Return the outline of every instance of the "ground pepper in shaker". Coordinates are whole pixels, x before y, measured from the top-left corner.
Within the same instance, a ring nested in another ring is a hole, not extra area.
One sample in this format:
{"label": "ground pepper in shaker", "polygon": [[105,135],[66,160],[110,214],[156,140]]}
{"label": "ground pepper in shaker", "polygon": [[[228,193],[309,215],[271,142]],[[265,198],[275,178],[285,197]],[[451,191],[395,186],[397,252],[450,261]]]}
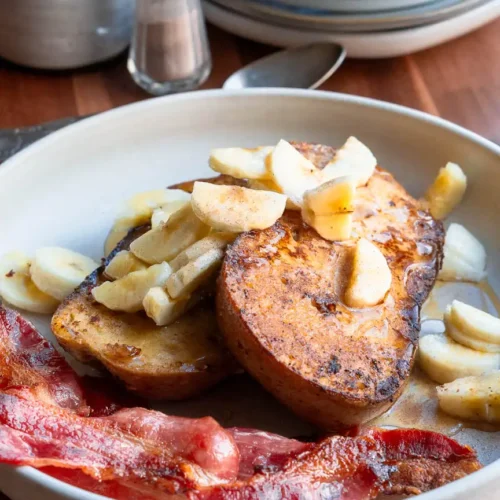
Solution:
{"label": "ground pepper in shaker", "polygon": [[132,42],[128,62],[128,69],[135,82],[149,93],[159,95],[195,89],[205,81],[211,70],[211,58],[200,0],[136,0],[136,17]]}

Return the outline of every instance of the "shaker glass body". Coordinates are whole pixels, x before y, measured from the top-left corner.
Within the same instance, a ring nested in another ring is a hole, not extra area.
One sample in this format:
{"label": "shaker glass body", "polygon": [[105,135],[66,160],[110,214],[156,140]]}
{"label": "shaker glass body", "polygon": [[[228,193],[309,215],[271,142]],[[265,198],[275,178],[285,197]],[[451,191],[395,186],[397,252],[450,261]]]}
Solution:
{"label": "shaker glass body", "polygon": [[211,70],[211,58],[200,0],[137,0],[135,25],[128,63],[128,69],[135,82],[151,94],[159,95],[195,89],[205,81]]}

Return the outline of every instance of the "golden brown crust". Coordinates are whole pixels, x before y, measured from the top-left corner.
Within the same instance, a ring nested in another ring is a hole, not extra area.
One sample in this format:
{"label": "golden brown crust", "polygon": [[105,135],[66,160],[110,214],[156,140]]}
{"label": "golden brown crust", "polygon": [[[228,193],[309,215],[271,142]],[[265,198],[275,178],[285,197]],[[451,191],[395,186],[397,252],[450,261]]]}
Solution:
{"label": "golden brown crust", "polygon": [[[208,298],[169,327],[158,327],[142,313],[131,314],[112,311],[94,301],[89,291],[102,280],[103,266],[90,275],[75,292],[64,301],[53,316],[52,330],[60,344],[77,359],[85,363],[98,362],[124,382],[128,389],[150,399],[178,400],[191,397],[212,386],[235,371],[236,364],[226,348],[221,345],[212,300]],[[111,260],[117,251],[128,248],[129,244],[148,228],[134,228],[111,254],[105,264]]]}
{"label": "golden brown crust", "polygon": [[[217,307],[219,324],[230,349],[243,366],[273,394],[305,419],[330,430],[366,422],[389,408],[401,393],[413,366],[419,327],[419,311],[433,284],[441,264],[444,231],[441,223],[433,220],[405,190],[385,171],[378,168],[366,187],[358,188],[353,234],[371,239],[385,255],[393,275],[392,287],[384,304],[364,310],[352,310],[342,301],[351,263],[353,242],[332,243],[322,239],[314,230],[303,223],[298,213],[288,212],[271,228],[242,234],[228,250],[218,282]],[[322,166],[335,154],[333,149],[314,145],[311,157]],[[307,145],[300,144],[295,146],[310,157]]]}

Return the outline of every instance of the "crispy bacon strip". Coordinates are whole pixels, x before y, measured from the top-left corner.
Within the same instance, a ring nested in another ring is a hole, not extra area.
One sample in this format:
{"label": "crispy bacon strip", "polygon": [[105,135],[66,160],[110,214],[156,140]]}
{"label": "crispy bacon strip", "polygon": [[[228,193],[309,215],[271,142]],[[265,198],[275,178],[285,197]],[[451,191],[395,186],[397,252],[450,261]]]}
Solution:
{"label": "crispy bacon strip", "polygon": [[56,405],[84,413],[88,413],[88,408],[85,403],[82,389],[79,378],[65,360],[55,349],[51,344],[38,333],[31,323],[26,320],[16,311],[4,308],[0,304],[0,359],[9,361],[0,363],[0,390],[15,386],[39,387],[40,398],[44,392],[46,401],[52,400]]}
{"label": "crispy bacon strip", "polygon": [[232,428],[228,430],[231,434],[240,452],[240,459],[238,479],[246,479],[252,476],[255,472],[276,470],[284,465],[287,460],[308,448],[310,444],[287,438],[279,435],[253,429],[239,428]]}
{"label": "crispy bacon strip", "polygon": [[70,483],[113,498],[141,499],[242,500],[259,500],[264,498],[362,500],[372,499],[379,493],[419,493],[461,477],[480,468],[473,451],[444,436],[427,431],[369,429],[350,437],[333,436],[316,443],[306,443],[251,429],[222,429],[212,418],[190,419],[168,416],[141,408],[122,409],[106,395],[102,396],[77,376],[53,347],[38,334],[31,324],[14,312],[0,307],[0,358],[9,362],[0,363],[0,462],[16,465],[32,465]]}
{"label": "crispy bacon strip", "polygon": [[456,479],[481,468],[473,450],[445,436],[427,431],[401,429],[388,431],[373,429],[365,435],[354,437],[333,436],[311,445],[303,452],[291,457],[279,470],[254,475],[246,481],[239,481],[229,485],[219,485],[188,492],[187,497],[191,500],[256,500],[262,498],[273,498],[325,500],[334,498],[338,500],[361,500],[375,498],[380,492],[412,494],[420,493],[449,482],[450,478]]}

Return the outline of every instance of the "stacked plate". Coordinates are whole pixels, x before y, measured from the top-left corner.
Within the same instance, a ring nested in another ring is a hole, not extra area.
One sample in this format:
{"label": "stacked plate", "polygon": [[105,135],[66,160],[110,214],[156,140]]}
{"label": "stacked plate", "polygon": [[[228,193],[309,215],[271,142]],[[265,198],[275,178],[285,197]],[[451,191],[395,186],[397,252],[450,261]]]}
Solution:
{"label": "stacked plate", "polygon": [[287,46],[329,40],[343,43],[350,57],[386,57],[406,54],[450,40],[475,29],[500,16],[500,0],[205,0],[205,9],[208,20],[222,28],[235,34],[265,43],[281,46]]}

